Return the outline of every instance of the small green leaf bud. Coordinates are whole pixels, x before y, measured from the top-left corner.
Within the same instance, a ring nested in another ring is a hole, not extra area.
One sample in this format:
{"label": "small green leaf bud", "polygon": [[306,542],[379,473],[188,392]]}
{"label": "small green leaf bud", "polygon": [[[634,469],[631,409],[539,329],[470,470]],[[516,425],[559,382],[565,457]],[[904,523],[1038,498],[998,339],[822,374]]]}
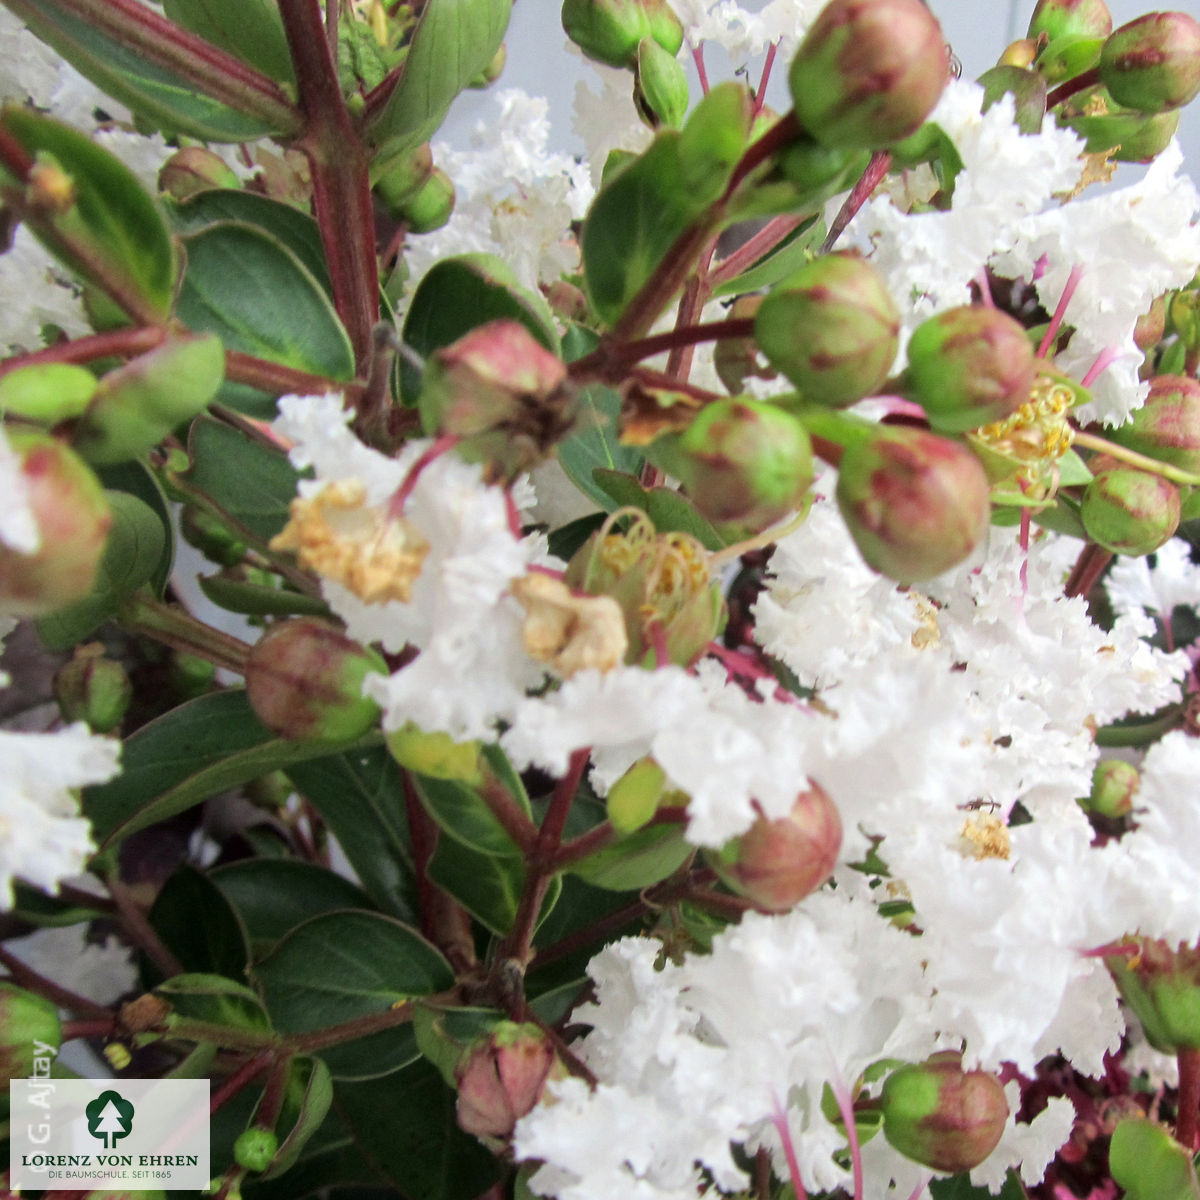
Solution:
{"label": "small green leaf bud", "polygon": [[1080,802],[1086,811],[1111,819],[1119,819],[1129,816],[1132,811],[1134,798],[1140,787],[1140,774],[1136,767],[1119,759],[1107,759],[1099,762],[1094,769],[1090,795]]}
{"label": "small green leaf bud", "polygon": [[434,172],[434,164],[430,145],[427,141],[390,161],[374,185],[374,191],[390,216],[397,220],[405,220],[405,207],[417,194]]}
{"label": "small green leaf bud", "polygon": [[431,232],[447,224],[452,214],[456,195],[454,185],[449,176],[440,168],[435,167],[416,191],[400,206],[396,216],[405,222],[412,233],[419,234]]}
{"label": "small green leaf bud", "polygon": [[952,1173],[964,1172],[982,1164],[997,1146],[1008,1118],[1008,1106],[1002,1085],[994,1076],[981,1071],[963,1072],[960,1054],[945,1052],[934,1055],[924,1063],[902,1066],[887,1076],[881,1095],[884,1134],[888,1142],[905,1157],[936,1170]]}
{"label": "small green leaf bud", "polygon": [[1092,541],[1113,553],[1137,557],[1153,552],[1173,536],[1181,520],[1181,500],[1178,487],[1161,476],[1129,466],[1120,464],[1095,473],[1082,498],[1079,514],[1085,530]]}
{"label": "small green leaf bud", "polygon": [[1107,37],[1112,32],[1112,16],[1104,0],[1038,0],[1028,26],[1028,37],[1034,39],[1044,34],[1049,40],[1070,36]]}
{"label": "small green leaf bud", "polygon": [[234,1146],[234,1159],[237,1165],[249,1171],[260,1173],[266,1170],[274,1159],[279,1147],[278,1138],[274,1131],[257,1127],[252,1127],[243,1131],[236,1140]]}
{"label": "small green leaf bud", "polygon": [[548,1079],[561,1077],[564,1072],[551,1044],[536,1026],[504,1021],[495,1026],[492,1034],[467,1052],[455,1072],[458,1088],[456,1111],[460,1128],[479,1137],[505,1139],[511,1135],[517,1121],[531,1111],[539,1101]]}
{"label": "small green leaf bud", "polygon": [[446,733],[438,731],[429,732],[410,721],[398,729],[386,733],[386,743],[391,754],[401,766],[418,774],[440,779],[457,781],[477,786],[483,782],[480,759],[480,745],[479,741],[457,742]]}
{"label": "small green leaf bud", "polygon": [[17,617],[38,617],[60,610],[88,595],[95,581],[111,522],[111,512],[100,481],[73,451],[49,435],[29,429],[7,429],[8,442],[19,460],[27,500],[39,538],[38,548],[27,554],[0,543],[0,612]]}
{"label": "small green leaf bud", "polygon": [[27,1078],[35,1073],[35,1060],[47,1060],[37,1063],[37,1075],[44,1076],[49,1074],[50,1059],[56,1055],[62,1039],[60,1021],[54,1003],[5,981],[0,984],[0,1081]]}
{"label": "small green leaf bud", "polygon": [[642,119],[653,128],[676,128],[681,125],[687,112],[689,101],[689,90],[686,72],[675,56],[664,49],[650,36],[639,41],[636,58],[634,99]]}
{"label": "small green leaf bud", "polygon": [[73,657],[54,675],[53,690],[64,719],[68,721],[84,721],[95,733],[107,733],[117,728],[124,716],[132,696],[132,683],[121,664],[104,656],[104,647],[97,642],[76,647]]}
{"label": "small green leaf bud", "polygon": [[1193,1150],[1181,1144],[1158,1122],[1138,1115],[1127,1117],[1119,1122],[1112,1133],[1108,1154],[1109,1168],[1113,1180],[1122,1190],[1126,1200],[1193,1200],[1200,1192],[1200,1185],[1193,1162]]}
{"label": "small green leaf bud", "polygon": [[608,819],[619,834],[632,833],[646,825],[656,813],[665,788],[666,777],[662,768],[651,758],[643,758],[633,764],[611,787],[606,798]]}
{"label": "small green leaf bud", "polygon": [[387,674],[387,666],[378,654],[357,644],[329,622],[304,617],[279,622],[270,628],[249,653],[245,671],[247,697],[257,717],[268,728],[287,740],[337,743],[356,739],[371,729],[381,716],[378,704],[362,695],[363,680],[371,672]]}
{"label": "small green leaf bud", "polygon": [[197,656],[182,652],[174,652],[168,661],[168,675],[172,688],[181,702],[207,693],[214,684],[216,669],[213,664]]}
{"label": "small green leaf bud", "polygon": [[909,364],[904,376],[904,393],[922,405],[934,429],[943,433],[962,433],[1008,417],[1027,401],[1035,380],[1035,354],[1022,325],[1001,310],[979,306],[952,308],[925,321],[914,331],[908,347]]}
{"label": "small green leaf bud", "polygon": [[61,363],[48,363],[15,369],[0,379],[0,413],[40,423],[53,424],[80,416],[86,409],[98,387],[98,379],[88,370],[80,365]]}
{"label": "small green leaf bud", "polygon": [[[1037,73],[1046,84],[1055,84],[1073,79],[1097,66],[1105,40],[1104,36],[1068,35],[1053,40],[1042,49],[1034,65]],[[1068,106],[1073,110],[1081,107],[1082,96]]]}
{"label": "small green leaf bud", "polygon": [[190,146],[177,151],[163,164],[158,177],[158,190],[178,201],[184,201],[202,192],[215,189],[238,189],[241,185],[237,175],[215,152],[200,146]]}
{"label": "small green leaf bud", "polygon": [[875,392],[887,377],[898,351],[899,312],[879,273],[865,261],[851,254],[832,253],[813,260],[767,294],[755,314],[755,338],[768,361],[794,383],[807,401],[835,406],[853,403]]}
{"label": "small green leaf bud", "polygon": [[812,138],[831,146],[874,149],[896,142],[916,131],[934,107],[949,77],[949,58],[939,22],[920,0],[832,0],[820,13],[800,45],[788,76],[798,119]]}
{"label": "small green leaf bud", "polygon": [[1163,1053],[1174,1055],[1181,1049],[1200,1049],[1200,945],[1171,947],[1167,942],[1148,938],[1125,938],[1118,951],[1105,957],[1105,963],[1123,999],[1136,1015],[1151,1045]]}
{"label": "small green leaf bud", "polygon": [[1111,34],[1104,44],[1099,63],[1100,78],[1118,104],[1147,113],[1155,113],[1183,107],[1200,92],[1200,22],[1182,12],[1152,12],[1125,24]]}
{"label": "small green leaf bud", "polygon": [[1030,67],[1037,56],[1038,48],[1037,41],[1031,38],[1016,40],[1008,46],[1001,55],[997,65],[1004,67],[1016,67],[1022,69],[1026,69]]}
{"label": "small green leaf bud", "polygon": [[963,561],[984,538],[990,515],[989,485],[983,466],[969,450],[946,438],[917,428],[881,427],[872,436],[847,448],[840,463],[836,497],[844,519],[863,559],[877,571],[903,584],[934,577]]}
{"label": "small green leaf bud", "polygon": [[1188,376],[1162,375],[1151,380],[1149,393],[1142,407],[1133,413],[1129,422],[1111,433],[1112,440],[1134,451],[1192,473],[1200,473],[1200,383]]}
{"label": "small green leaf bud", "polygon": [[788,911],[827,880],[833,871],[842,842],[842,823],[837,808],[825,790],[810,780],[807,789],[799,794],[787,816],[773,820],[760,816],[749,830],[717,851],[706,853],[707,860],[725,884],[763,910],[774,912]]}

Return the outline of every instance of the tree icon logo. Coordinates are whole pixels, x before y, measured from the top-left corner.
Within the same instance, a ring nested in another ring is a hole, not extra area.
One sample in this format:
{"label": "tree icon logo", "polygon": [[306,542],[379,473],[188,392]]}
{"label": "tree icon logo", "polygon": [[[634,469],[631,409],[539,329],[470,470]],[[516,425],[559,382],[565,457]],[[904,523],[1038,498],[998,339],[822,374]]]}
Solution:
{"label": "tree icon logo", "polygon": [[118,1140],[131,1134],[135,1109],[134,1105],[112,1089],[105,1091],[85,1106],[89,1134],[103,1141],[105,1149],[112,1150]]}

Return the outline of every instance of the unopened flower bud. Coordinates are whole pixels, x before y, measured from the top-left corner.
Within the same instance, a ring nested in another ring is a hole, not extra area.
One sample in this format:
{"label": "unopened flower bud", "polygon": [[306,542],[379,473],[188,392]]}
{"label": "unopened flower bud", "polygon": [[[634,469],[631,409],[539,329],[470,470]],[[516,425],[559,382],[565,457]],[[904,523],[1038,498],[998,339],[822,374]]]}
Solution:
{"label": "unopened flower bud", "polygon": [[427,141],[390,161],[374,185],[374,192],[379,198],[388,214],[397,220],[406,220],[406,207],[433,174],[434,164],[430,145]]}
{"label": "unopened flower bud", "polygon": [[504,1139],[511,1135],[517,1121],[531,1111],[538,1102],[548,1079],[560,1077],[562,1070],[552,1046],[535,1025],[504,1022],[497,1025],[490,1036],[467,1053],[455,1072],[458,1087],[457,1118],[460,1128],[477,1136]]}
{"label": "unopened flower bud", "polygon": [[481,325],[450,345],[435,352],[426,365],[419,402],[424,428],[460,438],[459,453],[468,460],[489,462],[500,475],[511,476],[537,463],[572,427],[577,413],[573,397],[563,388],[567,377],[565,364],[541,345],[521,323],[503,318]]}
{"label": "unopened flower bud", "polygon": [[455,187],[449,176],[440,168],[435,167],[421,185],[400,205],[394,215],[405,222],[411,232],[417,234],[428,233],[440,228],[448,222],[453,212],[456,196]]}
{"label": "unopened flower bud", "polygon": [[881,1095],[884,1134],[888,1142],[905,1157],[936,1170],[954,1173],[965,1172],[983,1163],[999,1143],[1009,1112],[1002,1085],[994,1076],[981,1071],[963,1072],[960,1054],[945,1051],[934,1055],[924,1063],[901,1066],[887,1077]]}
{"label": "unopened flower bud", "polygon": [[618,833],[631,833],[647,824],[654,816],[664,792],[666,779],[665,772],[653,758],[643,758],[634,763],[610,788],[606,800],[608,819]]}
{"label": "unopened flower bud", "polygon": [[681,125],[687,112],[689,100],[689,91],[686,71],[673,54],[664,49],[651,37],[645,37],[639,42],[636,57],[634,99],[642,119],[653,128],[676,128]]}
{"label": "unopened flower bud", "polygon": [[1111,157],[1123,162],[1150,162],[1169,145],[1178,128],[1179,112],[1174,110],[1148,114],[1132,110],[1067,116],[1061,122],[1085,138],[1085,154],[1097,154],[1111,151]]}
{"label": "unopened flower bud", "polygon": [[636,59],[638,43],[649,36],[673,57],[682,46],[683,26],[666,0],[564,0],[562,8],[562,26],[569,39],[577,45],[588,58],[615,67],[632,67]]}
{"label": "unopened flower bud", "polygon": [[914,332],[908,347],[909,364],[905,376],[905,394],[922,405],[934,430],[945,433],[961,433],[1006,418],[1027,401],[1035,379],[1035,354],[1023,327],[1015,319],[997,309],[980,306],[966,306],[947,310],[923,322]]}
{"label": "unopened flower bud", "polygon": [[1161,1052],[1174,1055],[1181,1049],[1200,1049],[1200,945],[1170,947],[1167,942],[1148,938],[1126,938],[1114,954],[1106,956],[1105,962],[1122,997],[1138,1018],[1151,1045]]}
{"label": "unopened flower bud", "polygon": [[1104,44],[1099,63],[1100,77],[1115,101],[1126,107],[1152,113],[1179,108],[1190,102],[1200,91],[1200,22],[1182,12],[1152,12],[1125,24],[1111,34]]}
{"label": "unopened flower bud", "polygon": [[[25,1078],[34,1074],[35,1058],[46,1058],[51,1052],[56,1055],[62,1039],[60,1021],[54,1003],[10,983],[0,983],[0,1081]],[[48,1074],[49,1062],[36,1073],[43,1076]]]}
{"label": "unopened flower bud", "polygon": [[73,657],[56,674],[53,681],[54,694],[65,721],[85,721],[96,733],[108,733],[117,727],[123,718],[132,696],[132,683],[121,664],[105,657],[103,645],[93,643],[76,647]]}
{"label": "unopened flower bud", "polygon": [[1152,303],[1149,309],[1138,318],[1135,324],[1133,335],[1135,343],[1143,352],[1150,350],[1162,340],[1166,333],[1167,310],[1166,296],[1159,296]]}
{"label": "unopened flower bud", "polygon": [[1107,37],[1112,30],[1112,16],[1104,0],[1038,0],[1028,26],[1028,37],[1035,39],[1044,34],[1050,41],[1062,37]]}
{"label": "unopened flower bud", "polygon": [[40,540],[37,549],[25,554],[0,542],[0,613],[22,618],[44,616],[84,598],[93,588],[112,517],[101,482],[72,450],[48,435],[28,429],[8,429],[6,438],[20,462],[20,474],[25,486],[25,498]]}
{"label": "unopened flower bud", "polygon": [[1200,383],[1188,376],[1162,375],[1151,380],[1149,393],[1142,407],[1134,412],[1129,422],[1111,433],[1112,440],[1134,451],[1192,473],[1200,473]]}
{"label": "unopened flower bud", "polygon": [[921,429],[881,426],[872,436],[847,448],[840,463],[836,497],[845,522],[864,560],[877,571],[904,584],[931,578],[958,564],[972,552],[985,535],[990,515],[989,483],[980,461],[960,444]]}
{"label": "unopened flower bud", "polygon": [[842,841],[842,825],[838,809],[823,788],[809,780],[808,789],[800,793],[787,816],[774,820],[760,816],[747,832],[706,857],[724,884],[762,909],[773,912],[787,911],[825,882],[833,872]]}
{"label": "unopened flower bud", "polygon": [[243,1131],[236,1140],[234,1146],[234,1159],[237,1165],[249,1171],[259,1173],[265,1171],[271,1164],[279,1149],[278,1137],[273,1130],[257,1127],[253,1127]]}
{"label": "unopened flower bud", "polygon": [[998,61],[999,66],[1013,66],[1023,69],[1029,68],[1037,57],[1038,49],[1037,40],[1030,38],[1025,38],[1012,42],[1001,55]]}
{"label": "unopened flower bud", "polygon": [[183,201],[204,191],[216,189],[236,189],[240,187],[240,182],[235,172],[213,151],[201,146],[189,146],[177,151],[163,164],[158,177],[158,189],[177,201]]}
{"label": "unopened flower bud", "polygon": [[1090,795],[1080,802],[1086,811],[1111,819],[1124,818],[1132,812],[1134,799],[1140,787],[1140,773],[1133,765],[1118,759],[1107,759],[1099,762],[1094,769]]}
{"label": "unopened flower bud", "polygon": [[1084,492],[1079,513],[1084,528],[1091,540],[1112,553],[1137,557],[1153,552],[1173,536],[1181,520],[1181,500],[1178,487],[1161,476],[1126,465],[1119,465],[1097,472]]}
{"label": "unopened flower bud", "polygon": [[480,758],[480,745],[479,741],[457,742],[446,733],[439,731],[427,731],[410,721],[401,727],[386,734],[386,743],[389,751],[401,766],[416,773],[438,779],[452,780],[478,786],[483,780]]}
{"label": "unopened flower bud", "polygon": [[250,651],[245,670],[247,696],[257,717],[268,729],[291,741],[348,742],[368,732],[377,722],[381,712],[376,702],[362,695],[363,680],[370,672],[387,673],[386,665],[378,654],[359,645],[330,623],[313,618],[298,618],[274,624]]}
{"label": "unopened flower bud", "polygon": [[811,446],[806,430],[794,416],[769,403],[736,397],[710,403],[672,446],[650,447],[649,457],[659,448],[669,457],[665,467],[681,480],[694,504],[712,522],[758,532],[803,506],[813,478]]}
{"label": "unopened flower bud", "polygon": [[936,19],[921,0],[832,0],[820,13],[800,45],[788,77],[798,119],[812,138],[829,145],[873,149],[891,144],[916,131],[934,107],[949,77],[949,61],[944,36]]}
{"label": "unopened flower bud", "polygon": [[898,351],[899,312],[878,271],[862,259],[850,254],[830,254],[813,260],[769,293],[755,314],[755,338],[768,360],[800,389],[806,401],[835,406],[850,404],[876,391],[888,375]]}

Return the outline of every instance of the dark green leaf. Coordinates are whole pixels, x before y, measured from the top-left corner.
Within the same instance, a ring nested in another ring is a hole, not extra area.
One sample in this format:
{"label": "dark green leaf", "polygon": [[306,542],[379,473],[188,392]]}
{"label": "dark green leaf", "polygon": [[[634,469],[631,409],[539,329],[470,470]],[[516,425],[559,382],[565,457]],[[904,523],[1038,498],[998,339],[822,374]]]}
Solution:
{"label": "dark green leaf", "polygon": [[314,916],[340,909],[369,909],[373,907],[368,897],[352,883],[330,870],[296,860],[272,860],[252,859],[227,865],[211,871],[210,878],[239,914],[247,930],[256,954],[270,947],[299,924]]}
{"label": "dark green leaf", "polygon": [[292,1061],[281,1111],[273,1127],[279,1137],[279,1146],[272,1164],[262,1177],[268,1179],[282,1175],[296,1163],[305,1146],[321,1126],[332,1106],[333,1086],[329,1069],[322,1059],[305,1056]]}
{"label": "dark green leaf", "polygon": [[[72,180],[75,202],[64,212],[46,212],[28,217],[31,229],[48,248],[89,282],[100,283],[104,276],[120,278],[124,290],[137,297],[145,307],[164,317],[169,311],[174,294],[177,270],[176,256],[161,211],[131,171],[117,157],[72,128],[25,108],[7,107],[2,116],[2,126],[30,155],[48,154]],[[90,271],[87,264],[64,250],[61,238],[68,238],[85,249],[90,260],[103,266],[100,274]]]}
{"label": "dark green leaf", "polygon": [[652,521],[658,533],[680,532],[689,534],[710,551],[720,550],[726,543],[709,522],[686,496],[670,488],[658,486],[645,489],[634,475],[596,467],[593,471],[593,481],[619,506],[633,506],[642,509]]}
{"label": "dark green leaf", "polygon": [[527,875],[520,857],[498,857],[473,850],[451,837],[440,837],[436,849],[428,865],[428,877],[460,903],[495,935],[502,936],[512,928]]}
{"label": "dark green leaf", "polygon": [[[334,380],[351,380],[355,369],[352,345],[322,285],[284,243],[259,227],[236,221],[210,223],[184,239],[187,262],[175,314],[191,330],[218,333],[227,350],[239,351]],[[232,407],[257,415],[273,415],[275,401],[250,388],[225,384],[218,398]]]}
{"label": "dark green leaf", "polygon": [[228,516],[255,539],[267,541],[281,531],[287,521],[290,502],[296,495],[299,475],[282,452],[276,452],[225,424],[209,417],[202,417],[193,423],[188,446],[190,465],[182,478],[204,494],[213,497]]}
{"label": "dark green leaf", "polygon": [[414,775],[419,797],[426,810],[443,831],[465,846],[486,855],[505,857],[520,856],[520,850],[477,791],[463,783]]}
{"label": "dark green leaf", "polygon": [[204,595],[215,604],[227,611],[241,614],[286,616],[297,615],[327,615],[329,610],[325,602],[317,597],[278,587],[272,587],[219,575],[198,577],[197,582]]}
{"label": "dark green leaf", "polygon": [[455,1114],[456,1097],[432,1064],[420,1059],[398,1075],[379,1082],[337,1086],[334,1102],[366,1158],[382,1172],[408,1200],[462,1200],[483,1194],[498,1177],[500,1167],[495,1157],[475,1139],[458,1129]]}
{"label": "dark green leaf", "polygon": [[598,512],[575,520],[550,533],[548,541],[550,553],[564,561],[569,561],[591,535],[602,526],[607,517],[606,513]]}
{"label": "dark green leaf", "polygon": [[[285,1175],[268,1180],[247,1180],[242,1186],[246,1200],[297,1200],[328,1188],[338,1188],[329,1196],[344,1200],[350,1200],[361,1193],[344,1191],[357,1185],[379,1185],[378,1175],[364,1160],[361,1152],[336,1112],[331,1112],[302,1150],[296,1163]],[[374,1192],[368,1200],[385,1200]],[[216,1139],[214,1135],[214,1163]]]}
{"label": "dark green leaf", "polygon": [[455,97],[490,64],[500,46],[508,24],[512,0],[436,0],[425,4],[405,61],[400,81],[367,132],[385,156],[426,141],[439,127]]}
{"label": "dark green leaf", "polygon": [[171,1005],[174,1013],[189,1019],[223,1025],[233,1028],[267,1032],[271,1031],[269,1019],[259,997],[247,986],[220,975],[200,973],[191,973],[173,977],[158,986],[155,991]]}
{"label": "dark green leaf", "polygon": [[148,581],[156,597],[163,597],[174,561],[174,528],[166,498],[157,480],[142,463],[128,462],[98,469],[97,474],[106,489],[126,493],[135,497],[152,509],[159,518],[165,536],[163,551],[156,569]]}
{"label": "dark green leaf", "polygon": [[242,58],[271,78],[284,82],[294,82],[295,76],[276,0],[163,0],[164,13],[172,20],[221,48]]}
{"label": "dark green leaf", "polygon": [[593,886],[615,891],[636,891],[658,882],[674,873],[694,851],[694,847],[684,840],[682,826],[678,825],[648,826],[593,854],[572,864],[570,870]]}
{"label": "dark green leaf", "polygon": [[1165,1127],[1147,1118],[1128,1117],[1118,1124],[1112,1135],[1109,1153],[1109,1163],[1113,1178],[1125,1191],[1130,1200],[1200,1200],[1200,1187],[1190,1152],[1173,1138]]}
{"label": "dark green leaf", "polygon": [[559,462],[568,476],[586,496],[608,512],[617,507],[610,496],[599,486],[593,476],[593,471],[597,468],[637,475],[645,461],[636,450],[619,443],[617,422],[620,409],[620,398],[616,392],[606,387],[592,386],[583,393],[581,404],[587,424],[583,430],[560,444],[557,453]]}
{"label": "dark green leaf", "polygon": [[[213,974],[236,980],[243,978],[249,959],[248,941],[240,920],[230,904],[204,874],[189,866],[183,866],[176,871],[162,887],[148,914],[150,924],[187,973]],[[158,981],[158,973],[147,965],[144,973]]]}
{"label": "dark green leaf", "polygon": [[30,886],[18,882],[13,885],[14,895],[12,915],[37,927],[64,927],[92,920],[107,913],[109,908],[99,896],[95,908],[79,903],[74,896],[70,901],[47,895]]}
{"label": "dark green leaf", "polygon": [[316,808],[347,857],[364,889],[379,908],[403,919],[411,919],[416,912],[413,859],[399,767],[383,747],[365,751],[328,756],[291,766],[287,771],[288,777]]}
{"label": "dark green leaf", "polygon": [[[972,1187],[968,1174],[962,1174],[957,1176],[932,1180],[928,1188],[935,1200],[996,1200],[995,1195],[985,1187]],[[1025,1200],[1025,1193],[1015,1172],[1010,1170],[997,1200]]]}
{"label": "dark green leaf", "polygon": [[448,1085],[455,1086],[455,1070],[464,1052],[472,1043],[488,1034],[504,1018],[504,1014],[494,1009],[470,1007],[454,1007],[444,1008],[421,1002],[414,1007],[414,1030],[420,1050],[425,1059],[434,1064]]}

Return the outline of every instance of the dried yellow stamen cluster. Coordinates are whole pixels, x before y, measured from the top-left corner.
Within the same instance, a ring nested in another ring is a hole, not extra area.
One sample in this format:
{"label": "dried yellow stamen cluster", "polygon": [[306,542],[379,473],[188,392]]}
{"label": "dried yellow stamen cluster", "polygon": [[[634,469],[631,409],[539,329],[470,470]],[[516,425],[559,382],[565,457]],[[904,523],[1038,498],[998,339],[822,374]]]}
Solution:
{"label": "dried yellow stamen cluster", "polygon": [[294,550],[300,565],[345,586],[367,603],[384,603],[391,600],[410,601],[413,583],[418,576],[430,547],[423,537],[400,517],[391,517],[384,506],[367,506],[364,486],[357,480],[333,482],[309,499],[298,498],[291,503],[289,524],[270,543],[272,550]]}
{"label": "dried yellow stamen cluster", "polygon": [[621,664],[628,649],[628,638],[621,608],[612,597],[577,595],[562,581],[542,573],[532,573],[513,582],[511,592],[527,611],[522,633],[526,650],[535,660],[545,663],[562,676],[568,677],[581,670],[592,669],[605,672]]}
{"label": "dried yellow stamen cluster", "polygon": [[964,853],[979,860],[990,858],[1009,860],[1011,849],[1008,827],[997,815],[990,813],[973,813],[967,817],[959,833],[960,847]]}
{"label": "dried yellow stamen cluster", "polygon": [[1042,499],[1052,495],[1057,485],[1057,463],[1071,447],[1074,435],[1066,417],[1076,398],[1070,387],[1044,375],[1038,375],[1027,401],[1005,419],[979,428],[974,435],[1000,453],[1024,463],[1015,476],[1017,481],[1031,498]]}

